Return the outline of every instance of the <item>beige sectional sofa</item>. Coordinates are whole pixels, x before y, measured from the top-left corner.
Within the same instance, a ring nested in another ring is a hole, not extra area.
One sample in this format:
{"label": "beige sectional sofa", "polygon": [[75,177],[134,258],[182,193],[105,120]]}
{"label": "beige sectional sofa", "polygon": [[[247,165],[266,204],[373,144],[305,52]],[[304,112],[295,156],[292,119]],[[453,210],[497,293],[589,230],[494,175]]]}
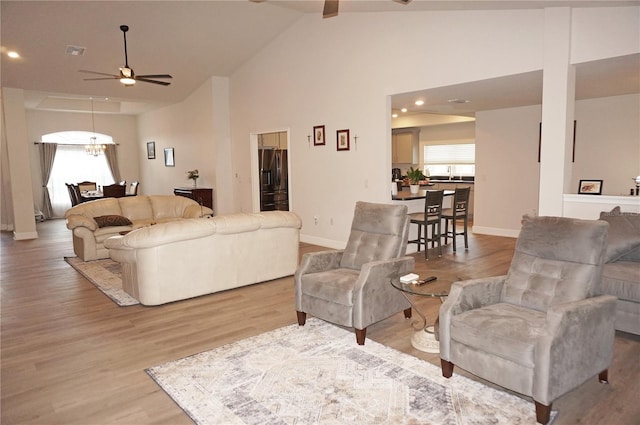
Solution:
{"label": "beige sectional sofa", "polygon": [[109,252],[104,246],[104,241],[110,237],[128,231],[160,223],[191,218],[198,218],[214,213],[210,208],[200,206],[197,202],[185,197],[169,195],[148,195],[101,199],[83,203],[75,206],[66,211],[65,216],[67,228],[73,231],[73,245],[75,254],[84,261],[109,258]]}
{"label": "beige sectional sofa", "polygon": [[105,241],[105,247],[109,249],[112,259],[122,264],[123,289],[144,305],[156,305],[212,293],[295,274],[298,260],[300,220],[296,214],[286,211],[271,211],[253,214],[245,213],[226,214],[203,220],[185,220],[165,223],[138,229],[123,236],[111,237]]}
{"label": "beige sectional sofa", "polygon": [[608,244],[602,279],[598,293],[617,296],[615,329],[622,331],[640,335],[640,214],[621,212],[620,207],[616,207],[611,211],[601,213],[600,219],[609,222]]}

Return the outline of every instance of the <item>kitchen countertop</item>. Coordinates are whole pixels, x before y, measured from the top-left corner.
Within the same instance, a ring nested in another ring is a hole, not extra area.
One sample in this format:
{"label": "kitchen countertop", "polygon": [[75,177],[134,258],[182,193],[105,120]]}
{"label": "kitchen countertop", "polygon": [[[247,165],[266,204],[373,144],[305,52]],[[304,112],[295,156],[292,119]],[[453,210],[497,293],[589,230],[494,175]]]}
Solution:
{"label": "kitchen countertop", "polygon": [[[413,194],[408,190],[403,190],[398,192],[397,195],[392,195],[392,200],[402,201],[406,201],[418,199],[426,199],[426,192],[429,190],[424,189],[420,189],[417,194]],[[453,190],[444,190],[444,196],[450,196],[454,195],[455,191]]]}

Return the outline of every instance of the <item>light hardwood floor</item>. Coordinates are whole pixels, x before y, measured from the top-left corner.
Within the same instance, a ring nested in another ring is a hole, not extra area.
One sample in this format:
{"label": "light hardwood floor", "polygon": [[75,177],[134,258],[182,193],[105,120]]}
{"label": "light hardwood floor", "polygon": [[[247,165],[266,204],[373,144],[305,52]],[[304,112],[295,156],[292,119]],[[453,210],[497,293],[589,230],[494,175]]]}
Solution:
{"label": "light hardwood floor", "polygon": [[[296,322],[293,298],[293,281],[291,277],[156,307],[118,307],[63,261],[63,257],[72,255],[71,236],[61,219],[37,224],[39,240],[14,242],[10,233],[3,232],[1,238],[1,424],[192,424],[191,420],[144,372],[145,368],[193,354]],[[583,424],[640,424],[640,337],[618,332],[615,341],[615,358],[609,373],[610,385],[600,385],[595,377],[553,404],[561,413],[554,425]],[[416,272],[423,276],[433,274],[440,276],[437,285],[445,285],[446,281],[503,274],[509,266],[515,239],[486,236],[471,236],[469,251],[460,250],[454,255],[449,247],[445,247],[443,256],[425,261],[421,253],[416,254]],[[410,346],[411,326],[401,313],[368,328],[367,337],[439,366],[439,355],[422,353]],[[415,300],[432,321],[436,317],[440,302],[436,299]],[[322,249],[308,244],[301,244],[301,253]],[[454,373],[465,373],[457,368]]]}

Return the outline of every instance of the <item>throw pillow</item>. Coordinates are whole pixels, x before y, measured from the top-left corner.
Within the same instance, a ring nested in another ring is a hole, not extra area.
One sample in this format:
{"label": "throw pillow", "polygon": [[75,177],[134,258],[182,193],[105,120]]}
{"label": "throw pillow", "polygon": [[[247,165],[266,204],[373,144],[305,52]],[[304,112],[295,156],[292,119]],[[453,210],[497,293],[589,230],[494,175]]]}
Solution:
{"label": "throw pillow", "polygon": [[126,217],[118,215],[107,215],[103,216],[93,217],[99,228],[113,226],[129,226],[133,223]]}
{"label": "throw pillow", "polygon": [[617,260],[629,253],[640,246],[640,228],[636,227],[632,221],[633,214],[621,213],[619,206],[608,212],[601,212],[600,219],[609,222],[608,241],[608,245],[605,258],[605,262],[612,262]]}

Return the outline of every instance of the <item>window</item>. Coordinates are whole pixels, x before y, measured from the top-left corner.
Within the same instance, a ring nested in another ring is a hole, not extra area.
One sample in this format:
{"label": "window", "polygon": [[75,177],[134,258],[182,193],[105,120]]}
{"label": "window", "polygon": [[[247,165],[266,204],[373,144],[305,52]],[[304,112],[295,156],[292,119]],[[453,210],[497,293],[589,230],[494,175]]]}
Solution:
{"label": "window", "polygon": [[467,143],[463,144],[424,145],[424,164],[423,171],[426,175],[435,176],[475,176],[475,143]]}
{"label": "window", "polygon": [[115,183],[107,162],[105,155],[94,156],[88,155],[85,151],[85,145],[89,143],[90,137],[95,136],[98,144],[114,143],[111,137],[100,134],[78,131],[69,131],[45,135],[41,138],[43,143],[57,143],[58,146],[47,186],[50,195],[54,217],[62,217],[67,209],[71,207],[69,195],[65,183],[76,183],[82,181],[94,181],[101,186]]}

